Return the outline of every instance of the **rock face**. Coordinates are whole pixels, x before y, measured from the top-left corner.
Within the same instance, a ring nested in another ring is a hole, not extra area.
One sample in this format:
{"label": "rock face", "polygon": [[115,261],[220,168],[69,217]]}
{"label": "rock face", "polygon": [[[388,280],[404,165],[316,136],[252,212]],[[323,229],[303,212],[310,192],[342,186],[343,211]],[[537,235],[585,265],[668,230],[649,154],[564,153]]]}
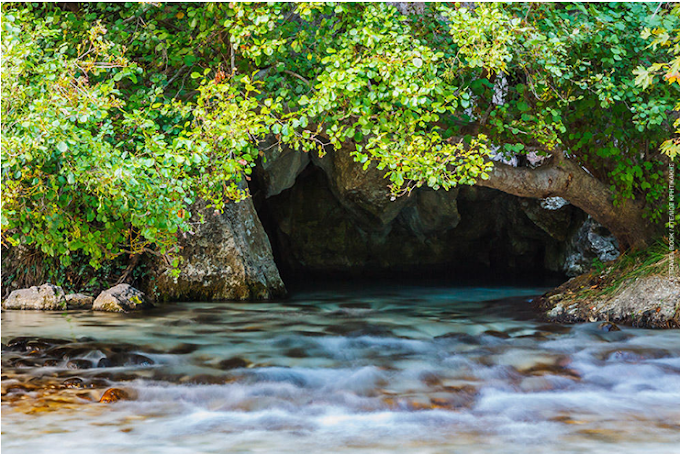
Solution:
{"label": "rock face", "polygon": [[410,198],[402,197],[393,200],[390,195],[389,180],[384,179],[384,172],[378,170],[373,164],[364,171],[363,164],[355,162],[349,151],[344,149],[332,150],[323,157],[313,156],[312,160],[315,165],[323,170],[327,177],[328,185],[338,202],[353,215],[355,222],[360,222],[363,226],[386,225],[393,221],[405,206],[414,203]]}
{"label": "rock face", "polygon": [[305,168],[310,162],[310,155],[302,151],[298,151],[288,148],[280,148],[271,143],[267,142],[264,147],[263,158],[260,164],[256,169],[257,173],[265,192],[265,196],[269,197],[280,194],[284,190],[293,186],[297,177]]}
{"label": "rock face", "polygon": [[127,284],[119,284],[101,293],[96,299],[93,304],[92,309],[96,311],[117,312],[128,312],[153,307],[153,305],[146,300],[144,293]]}
{"label": "rock face", "polygon": [[627,324],[643,328],[680,328],[680,279],[671,280],[667,275],[654,275],[641,277],[623,283],[611,294],[590,298],[578,297],[578,290],[585,288],[589,288],[597,278],[592,274],[576,277],[540,298],[537,303],[548,319],[559,322],[588,322],[603,321]]}
{"label": "rock face", "polygon": [[13,291],[2,305],[4,309],[41,310],[61,310],[66,309],[67,305],[64,291],[61,287],[47,283],[40,286],[34,286],[27,289],[21,289]]}
{"label": "rock face", "polygon": [[602,262],[606,262],[617,259],[620,255],[618,243],[615,237],[606,229],[589,216],[588,216],[584,223],[569,237],[566,255],[562,268],[567,275],[571,277],[584,273],[592,267],[593,260],[597,259]]}
{"label": "rock face", "polygon": [[170,267],[159,260],[153,268],[153,275],[146,287],[147,294],[153,295],[158,300],[186,301],[191,300],[266,299],[285,295],[285,289],[272,255],[271,245],[256,213],[251,198],[241,202],[228,204],[223,213],[216,213],[212,210],[207,210],[203,204],[197,204],[193,211],[194,215],[203,215],[205,222],[198,224],[193,232],[180,240],[182,261],[179,266],[179,276],[173,276]]}
{"label": "rock face", "polygon": [[470,272],[491,268],[518,273],[549,269],[559,272],[565,253],[566,238],[581,222],[580,211],[568,204],[554,209],[543,208],[538,200],[521,199],[486,188],[466,187],[449,191],[434,191],[423,188],[415,190],[410,196],[391,201],[386,181],[374,169],[373,177],[365,177],[362,168],[356,169],[341,157],[319,167],[330,155],[315,159],[298,178],[294,186],[277,196],[266,199],[259,210],[269,218],[268,227],[279,254],[279,265],[292,274],[303,275],[308,272],[327,274],[346,273],[362,274],[403,270],[426,272],[430,269]]}

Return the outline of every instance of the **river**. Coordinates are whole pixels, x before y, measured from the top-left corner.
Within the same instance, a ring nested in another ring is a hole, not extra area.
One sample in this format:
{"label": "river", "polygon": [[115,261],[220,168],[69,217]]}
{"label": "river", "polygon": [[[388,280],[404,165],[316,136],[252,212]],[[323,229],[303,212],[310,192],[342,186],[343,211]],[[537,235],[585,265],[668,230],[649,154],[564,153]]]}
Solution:
{"label": "river", "polygon": [[[607,331],[595,323],[570,326],[544,323],[533,316],[527,300],[546,289],[531,287],[454,287],[405,285],[365,287],[353,286],[297,292],[291,299],[271,302],[172,303],[145,313],[113,314],[83,311],[59,312],[3,311],[2,316],[2,447],[4,454],[157,453],[507,453],[677,453],[680,445],[680,330],[658,331],[621,327],[621,331]],[[128,397],[112,403],[98,403],[105,389],[121,388]]]}

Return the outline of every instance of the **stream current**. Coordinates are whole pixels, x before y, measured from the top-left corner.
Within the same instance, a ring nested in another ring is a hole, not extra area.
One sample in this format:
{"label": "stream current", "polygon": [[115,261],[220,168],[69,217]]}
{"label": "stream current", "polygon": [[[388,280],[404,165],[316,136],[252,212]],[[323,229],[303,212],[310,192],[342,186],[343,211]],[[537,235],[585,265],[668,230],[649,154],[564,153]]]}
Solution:
{"label": "stream current", "polygon": [[[608,331],[596,323],[568,326],[540,322],[530,311],[529,299],[546,289],[521,287],[460,287],[384,286],[298,292],[292,299],[272,302],[183,303],[162,306],[146,313],[114,314],[79,311],[71,312],[3,311],[2,316],[2,449],[6,454],[35,453],[338,453],[680,453],[680,332],[632,329]],[[112,387],[123,389],[125,397],[112,403],[98,403],[105,390]]]}

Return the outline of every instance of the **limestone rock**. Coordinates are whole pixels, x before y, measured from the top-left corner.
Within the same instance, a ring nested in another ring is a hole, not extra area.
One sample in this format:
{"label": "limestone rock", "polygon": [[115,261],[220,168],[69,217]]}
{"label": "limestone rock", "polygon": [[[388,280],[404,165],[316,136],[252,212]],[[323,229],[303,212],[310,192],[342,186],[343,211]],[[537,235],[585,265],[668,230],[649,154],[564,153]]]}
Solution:
{"label": "limestone rock", "polygon": [[568,239],[566,256],[563,266],[564,272],[569,276],[576,276],[587,271],[591,268],[594,259],[598,259],[602,262],[606,262],[617,259],[620,254],[617,240],[609,231],[594,220],[589,215],[580,228]]}
{"label": "limestone rock", "polygon": [[406,207],[402,213],[404,219],[410,228],[416,235],[423,236],[435,232],[442,232],[456,227],[459,223],[461,219],[457,206],[458,187],[447,191],[442,190],[438,191],[426,189],[417,191],[414,195],[416,201],[414,205]]}
{"label": "limestone rock", "polygon": [[285,295],[285,288],[274,261],[270,243],[253,205],[252,200],[249,198],[240,202],[227,204],[223,213],[206,209],[204,203],[196,203],[191,214],[198,220],[202,214],[204,222],[197,225],[192,233],[180,239],[181,257],[178,276],[173,275],[169,266],[160,260],[152,265],[152,277],[146,287],[147,293],[152,295],[157,299],[167,301],[195,301],[241,299],[267,299]]}
{"label": "limestone rock", "polygon": [[146,300],[144,293],[127,284],[119,284],[101,293],[94,302],[92,309],[96,311],[117,312],[128,312],[136,310],[146,309],[154,306]]}
{"label": "limestone rock", "polygon": [[575,215],[576,209],[563,199],[556,197],[552,197],[543,200],[531,199],[520,199],[520,206],[529,219],[537,226],[547,233],[553,238],[561,242],[566,241],[572,229],[572,225],[575,220]]}
{"label": "limestone rock", "polygon": [[79,293],[74,294],[69,294],[65,296],[65,299],[68,309],[92,309],[94,297]]}
{"label": "limestone rock", "polygon": [[379,170],[373,165],[364,171],[363,164],[355,162],[348,149],[343,148],[329,151],[323,158],[312,156],[313,163],[319,167],[326,173],[331,190],[340,204],[352,213],[356,220],[366,228],[373,229],[379,229],[388,224],[396,218],[404,207],[415,202],[414,198],[402,197],[392,200],[389,184],[389,180],[384,177],[385,172]]}
{"label": "limestone rock", "polygon": [[540,298],[537,303],[549,320],[561,322],[590,322],[601,321],[622,323],[644,328],[680,328],[680,279],[671,279],[668,275],[656,275],[644,276],[622,282],[614,292],[593,298],[578,298],[578,289],[588,288],[592,282],[593,274],[576,277]]}
{"label": "limestone rock", "polygon": [[49,283],[38,286],[34,286],[27,289],[21,289],[13,291],[2,305],[4,309],[41,310],[61,310],[66,308],[66,303],[65,294],[62,288]]}
{"label": "limestone rock", "polygon": [[371,223],[366,216],[360,222],[355,212],[350,210],[339,201],[326,172],[312,164],[299,178],[292,188],[267,200],[266,205],[283,266],[292,274],[304,275],[310,272],[329,274],[347,273],[365,276],[369,273],[406,270],[411,274],[422,269],[430,273],[434,268],[447,273],[470,273],[491,268],[506,270],[519,270],[527,274],[544,267],[549,255],[557,257],[563,254],[563,243],[552,237],[530,219],[520,207],[520,199],[488,188],[465,187],[447,192],[419,188],[414,191],[391,222],[382,224],[374,219]]}
{"label": "limestone rock", "polygon": [[298,176],[306,167],[310,162],[310,155],[305,152],[292,149],[286,147],[282,148],[270,145],[265,148],[261,165],[257,166],[256,171],[265,189],[265,197],[269,197],[277,195],[293,186]]}

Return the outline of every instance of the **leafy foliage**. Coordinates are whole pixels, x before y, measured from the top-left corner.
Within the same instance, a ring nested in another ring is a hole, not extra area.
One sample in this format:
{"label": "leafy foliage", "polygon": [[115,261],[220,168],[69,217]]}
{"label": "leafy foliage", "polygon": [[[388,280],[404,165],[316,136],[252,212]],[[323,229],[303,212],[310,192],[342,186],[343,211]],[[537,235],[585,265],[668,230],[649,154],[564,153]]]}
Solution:
{"label": "leafy foliage", "polygon": [[678,7],[670,11],[655,4],[476,4],[474,8],[434,3],[403,7],[382,3],[83,3],[75,10],[53,4],[3,5],[2,164],[2,244],[26,245],[61,260],[66,266],[80,253],[94,268],[122,254],[173,253],[178,233],[191,230],[190,205],[200,197],[219,210],[228,202],[248,196],[244,183],[258,159],[265,137],[298,149],[323,153],[330,147],[347,147],[358,162],[384,170],[396,196],[421,186],[446,189],[486,178],[495,158],[522,155],[548,156],[558,148],[614,190],[618,199],[646,199],[651,220],[659,221],[666,209],[665,171],[667,160],[677,157],[677,139],[668,140],[672,122],[677,129],[678,71]]}

